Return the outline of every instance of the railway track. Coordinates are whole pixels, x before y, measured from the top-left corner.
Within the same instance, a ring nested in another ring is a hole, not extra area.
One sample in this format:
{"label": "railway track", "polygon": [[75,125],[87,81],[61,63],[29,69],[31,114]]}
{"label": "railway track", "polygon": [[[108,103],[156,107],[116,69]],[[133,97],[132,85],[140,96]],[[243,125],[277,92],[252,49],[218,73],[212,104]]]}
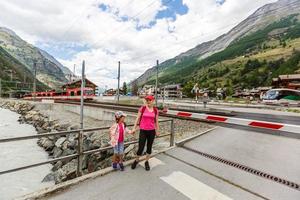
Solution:
{"label": "railway track", "polygon": [[[131,112],[137,112],[141,105],[120,104],[119,104],[107,102],[86,101],[85,101],[84,105],[87,106],[92,106],[97,107],[106,108],[114,110],[119,110]],[[204,110],[202,111],[194,110],[191,112],[198,113],[204,113],[214,115],[230,116],[234,116],[236,115],[232,112],[224,112],[216,110]],[[78,105],[81,104],[77,101],[69,101],[59,100],[55,100],[55,103],[59,103],[72,104]],[[172,108],[170,109],[175,109],[178,111],[186,112],[190,112],[192,111],[188,109]],[[164,114],[166,113],[160,112],[160,115],[169,117],[173,117],[175,116]]]}
{"label": "railway track", "polygon": [[[140,108],[140,105],[126,105],[109,103],[95,102],[90,102],[90,101],[84,103],[84,106],[94,107],[107,109],[114,110],[121,110],[127,112],[137,113],[139,108]],[[160,112],[159,115],[165,117],[177,119],[187,120],[194,121],[210,123],[217,123],[215,122],[201,119],[191,118],[188,119],[184,117],[176,116],[164,113],[165,112]],[[66,101],[56,100],[55,103],[68,104],[76,105],[80,105],[80,102],[72,101]]]}

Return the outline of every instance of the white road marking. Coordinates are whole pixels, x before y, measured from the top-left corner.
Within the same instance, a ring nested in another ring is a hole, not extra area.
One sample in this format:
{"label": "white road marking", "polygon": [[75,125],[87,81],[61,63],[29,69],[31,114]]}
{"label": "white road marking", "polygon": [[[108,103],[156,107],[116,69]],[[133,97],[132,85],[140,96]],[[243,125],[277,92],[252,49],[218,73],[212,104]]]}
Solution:
{"label": "white road marking", "polygon": [[160,177],[163,181],[167,183],[174,188],[187,197],[192,200],[232,200],[232,199],[228,197],[214,189],[194,178],[184,173],[179,171],[176,171],[166,177]]}
{"label": "white road marking", "polygon": [[[154,157],[153,157],[149,159],[149,164],[151,169],[159,165],[165,165],[165,163],[158,159]],[[140,165],[145,168],[145,163],[144,165],[145,161],[146,160],[139,162],[139,166]]]}

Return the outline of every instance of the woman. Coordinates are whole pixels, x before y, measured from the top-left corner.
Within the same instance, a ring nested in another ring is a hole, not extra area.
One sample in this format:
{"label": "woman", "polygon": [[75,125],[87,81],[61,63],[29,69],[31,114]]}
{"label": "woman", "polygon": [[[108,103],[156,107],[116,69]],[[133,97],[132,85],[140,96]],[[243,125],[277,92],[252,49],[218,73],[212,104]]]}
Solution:
{"label": "woman", "polygon": [[151,96],[146,96],[145,99],[145,105],[140,108],[135,123],[133,130],[136,131],[138,124],[140,128],[139,141],[139,142],[136,160],[134,162],[130,168],[135,169],[137,164],[138,164],[140,156],[143,154],[144,148],[147,142],[146,157],[145,168],[148,172],[150,170],[149,159],[152,152],[152,147],[154,140],[155,136],[159,136],[158,110],[157,108],[153,106],[155,97]]}

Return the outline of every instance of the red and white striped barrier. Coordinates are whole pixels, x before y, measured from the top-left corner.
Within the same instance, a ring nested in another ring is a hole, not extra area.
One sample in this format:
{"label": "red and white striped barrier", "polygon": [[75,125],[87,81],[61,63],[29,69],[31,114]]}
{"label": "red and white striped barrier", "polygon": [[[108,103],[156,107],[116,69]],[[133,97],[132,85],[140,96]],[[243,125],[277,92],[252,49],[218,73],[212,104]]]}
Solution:
{"label": "red and white striped barrier", "polygon": [[172,110],[168,110],[164,111],[164,113],[172,115],[181,116],[179,117],[193,118],[206,120],[210,121],[219,122],[238,125],[253,127],[258,128],[262,128],[266,129],[277,130],[300,134],[300,126],[296,125],[286,124],[276,123],[274,122],[260,121],[248,119],[237,118],[220,116],[216,115],[212,115],[206,114],[196,113],[184,112]]}

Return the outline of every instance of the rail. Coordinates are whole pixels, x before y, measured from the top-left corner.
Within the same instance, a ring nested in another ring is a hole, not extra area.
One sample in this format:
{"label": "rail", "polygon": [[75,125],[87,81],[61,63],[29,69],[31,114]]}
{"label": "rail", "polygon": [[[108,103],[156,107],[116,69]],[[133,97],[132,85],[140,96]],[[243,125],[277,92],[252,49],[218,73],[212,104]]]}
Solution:
{"label": "rail", "polygon": [[[112,149],[114,148],[111,146],[96,149],[85,151],[83,151],[83,135],[85,132],[105,130],[109,129],[111,127],[99,127],[97,128],[80,129],[74,130],[57,132],[42,134],[24,136],[20,137],[16,137],[0,139],[0,144],[5,143],[17,141],[21,141],[33,139],[37,139],[45,137],[54,136],[59,136],[73,134],[78,134],[78,142],[77,153],[52,159],[42,162],[40,162],[12,169],[4,170],[5,171],[0,171],[0,175],[6,174],[14,172],[44,165],[54,163],[58,161],[63,161],[65,160],[77,158],[77,176],[81,176],[82,174],[82,166],[83,156],[85,155],[89,155],[95,153],[101,152]],[[174,121],[173,119],[169,119],[167,120],[160,120],[159,123],[171,122],[170,123],[170,133],[164,134],[156,137],[158,138],[170,136],[170,146],[174,146],[175,142],[174,127]],[[127,146],[129,145],[138,143],[137,139],[134,141],[127,142],[123,145]],[[135,125],[131,124],[126,126],[130,127]]]}

